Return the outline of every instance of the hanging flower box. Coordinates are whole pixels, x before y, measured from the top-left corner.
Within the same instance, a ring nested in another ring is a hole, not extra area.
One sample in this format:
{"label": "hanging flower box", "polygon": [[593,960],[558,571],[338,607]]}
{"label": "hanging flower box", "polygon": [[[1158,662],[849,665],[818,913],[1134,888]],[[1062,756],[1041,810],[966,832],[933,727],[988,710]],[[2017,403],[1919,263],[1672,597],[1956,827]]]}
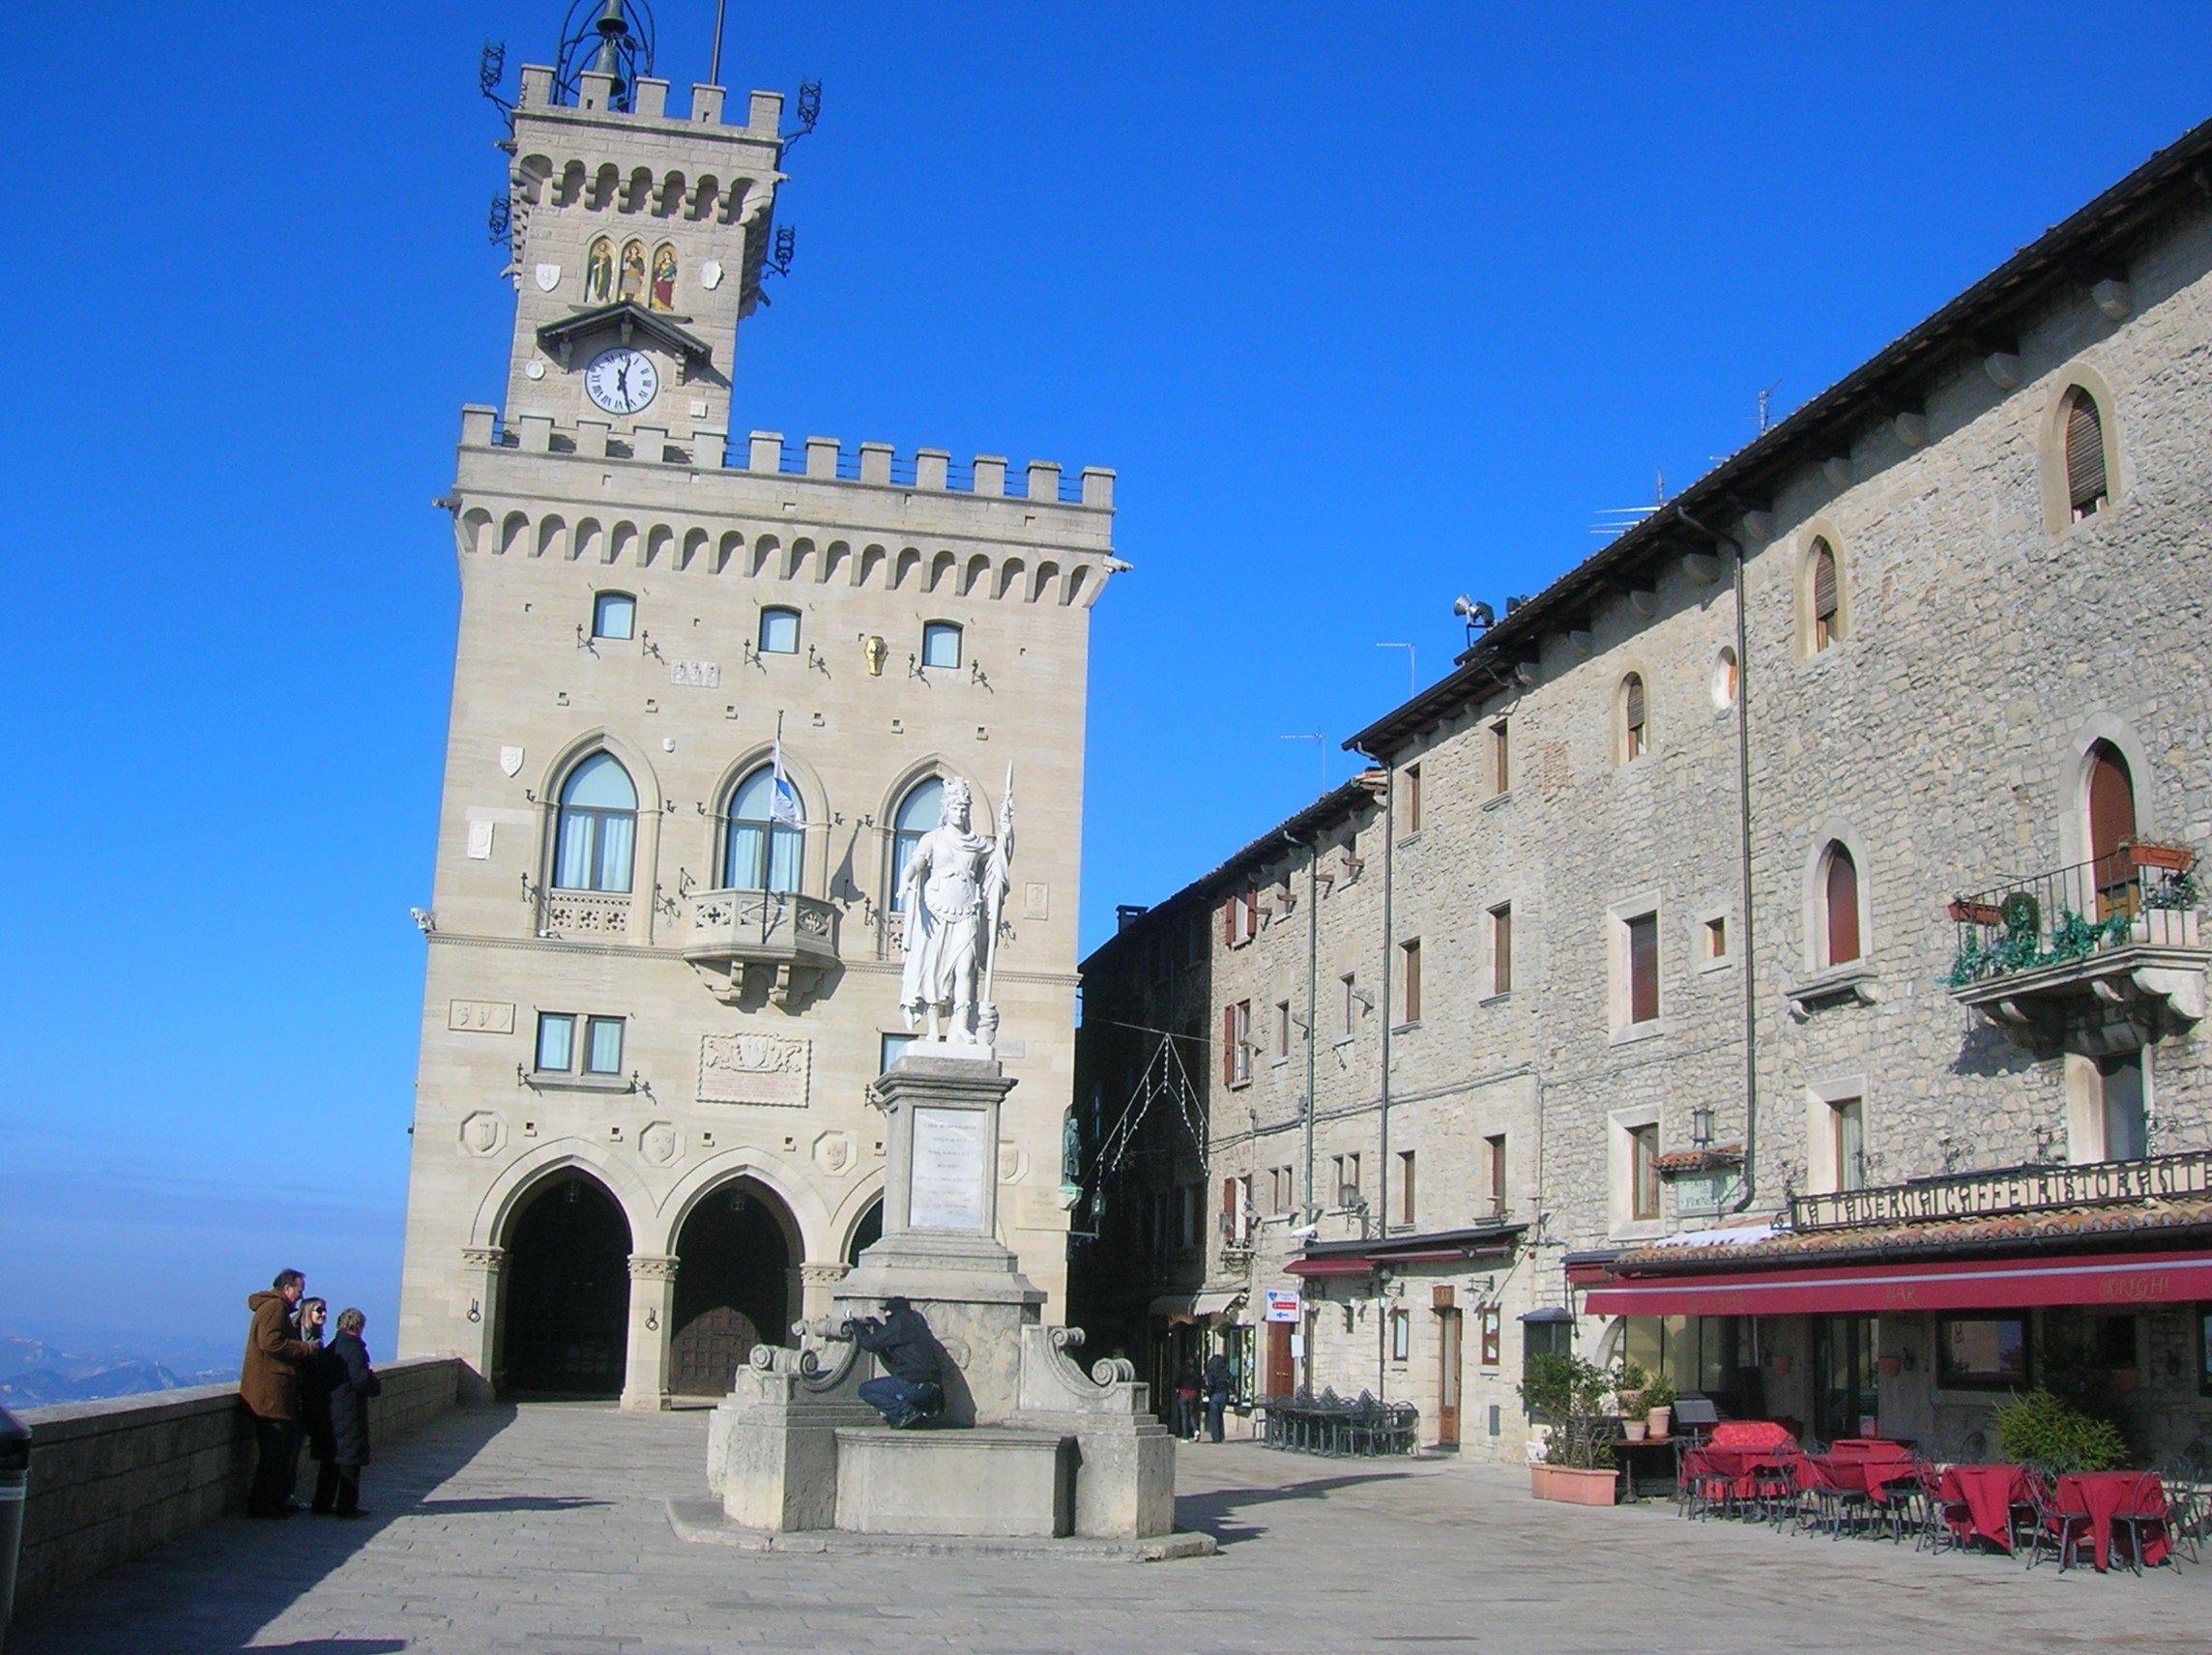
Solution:
{"label": "hanging flower box", "polygon": [[2184,872],[2193,867],[2197,854],[2188,846],[2139,841],[2130,844],[2128,848],[2133,866]]}
{"label": "hanging flower box", "polygon": [[2001,910],[1997,905],[1956,897],[1949,904],[1949,917],[1956,923],[1970,923],[1990,927],[1998,926],[2002,921]]}

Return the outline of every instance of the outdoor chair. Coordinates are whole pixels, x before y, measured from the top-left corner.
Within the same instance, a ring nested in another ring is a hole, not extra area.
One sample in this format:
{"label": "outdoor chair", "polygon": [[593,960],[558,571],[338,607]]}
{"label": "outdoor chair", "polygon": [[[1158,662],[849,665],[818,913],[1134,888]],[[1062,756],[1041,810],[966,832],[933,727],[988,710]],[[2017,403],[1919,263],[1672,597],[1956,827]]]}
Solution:
{"label": "outdoor chair", "polygon": [[2145,1538],[2164,1536],[2168,1543],[2168,1560],[2178,1570],[2178,1552],[2173,1541],[2171,1524],[2172,1496],[2168,1493],[2165,1479],[2156,1471],[2143,1473],[2137,1481],[2129,1505],[2134,1509],[2114,1514],[2112,1521],[2113,1537],[2126,1543],[2131,1569],[2139,1576],[2142,1575]]}
{"label": "outdoor chair", "polygon": [[1942,1469],[1935,1461],[1916,1455],[1914,1459],[1915,1477],[1910,1493],[1916,1553],[1926,1547],[1932,1553],[1960,1545],[1958,1530],[1951,1524],[1970,1523],[1970,1514],[1963,1502],[1946,1503],[1941,1496]]}
{"label": "outdoor chair", "polygon": [[[2031,1569],[2041,1560],[2047,1546],[2057,1555],[2061,1575],[2072,1565],[2081,1545],[2091,1537],[2091,1521],[2088,1513],[2060,1511],[2055,1498],[2056,1480],[2040,1467],[2028,1467],[2025,1476],[2030,1498],[2024,1503],[2031,1516],[2026,1539],[2028,1553],[2026,1567]],[[2016,1520],[2014,1530],[2016,1551],[2021,1543],[2021,1530]],[[2023,1501],[2014,1504],[2015,1514],[2023,1510]]]}
{"label": "outdoor chair", "polygon": [[1837,1478],[1827,1461],[1809,1454],[1797,1463],[1804,1492],[1809,1497],[1809,1514],[1799,1520],[1809,1527],[1826,1526],[1832,1539],[1840,1538],[1847,1521],[1856,1524],[1866,1519],[1870,1502],[1864,1491],[1848,1488]]}
{"label": "outdoor chair", "polygon": [[2201,1547],[2212,1510],[2212,1468],[2194,1456],[2188,1455],[2160,1473],[2168,1503],[2168,1533],[2176,1555],[2186,1550],[2192,1563],[2201,1563]]}

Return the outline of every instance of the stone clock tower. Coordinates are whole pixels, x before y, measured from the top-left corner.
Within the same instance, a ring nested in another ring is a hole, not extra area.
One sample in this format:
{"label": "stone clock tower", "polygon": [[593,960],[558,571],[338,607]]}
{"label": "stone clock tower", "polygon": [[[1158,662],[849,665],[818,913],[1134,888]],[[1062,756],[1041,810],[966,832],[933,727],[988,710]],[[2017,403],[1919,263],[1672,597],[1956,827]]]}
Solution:
{"label": "stone clock tower", "polygon": [[[874,1088],[900,1049],[901,870],[960,783],[986,823],[1016,777],[1022,824],[994,970],[1006,1096],[991,1154],[996,1233],[1056,1311],[1066,1281],[1062,1130],[1070,1096],[1089,611],[1113,573],[1113,473],[818,437],[728,439],[736,332],[757,303],[786,151],[779,96],[754,92],[734,118],[713,84],[671,112],[666,83],[603,52],[589,71],[524,68],[508,154],[515,322],[505,405],[464,408],[451,511],[460,601],[415,1112],[399,1349],[462,1354],[491,1387],[513,1394],[616,1395],[633,1408],[722,1394],[756,1343],[787,1343],[793,1320],[829,1311],[840,1280],[882,1228],[888,1126]],[[624,6],[609,0],[595,29],[625,31]]]}

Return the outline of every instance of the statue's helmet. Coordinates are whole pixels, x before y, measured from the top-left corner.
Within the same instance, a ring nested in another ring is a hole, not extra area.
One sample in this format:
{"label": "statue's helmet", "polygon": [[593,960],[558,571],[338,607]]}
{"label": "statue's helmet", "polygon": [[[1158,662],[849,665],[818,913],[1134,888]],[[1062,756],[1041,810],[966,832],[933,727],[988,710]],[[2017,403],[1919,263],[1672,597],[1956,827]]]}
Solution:
{"label": "statue's helmet", "polygon": [[972,797],[970,788],[965,780],[954,778],[946,781],[944,785],[942,803],[943,819],[949,822],[956,808],[972,808]]}

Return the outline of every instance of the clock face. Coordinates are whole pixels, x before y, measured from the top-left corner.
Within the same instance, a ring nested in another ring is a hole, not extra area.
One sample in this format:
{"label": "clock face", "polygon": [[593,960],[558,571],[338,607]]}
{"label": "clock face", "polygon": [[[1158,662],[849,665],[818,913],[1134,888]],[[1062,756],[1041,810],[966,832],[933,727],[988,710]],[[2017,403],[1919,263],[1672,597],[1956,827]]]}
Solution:
{"label": "clock face", "polygon": [[658,391],[657,370],[650,358],[635,348],[618,347],[603,351],[591,362],[585,373],[585,387],[590,397],[598,408],[614,414],[634,415],[652,404]]}

